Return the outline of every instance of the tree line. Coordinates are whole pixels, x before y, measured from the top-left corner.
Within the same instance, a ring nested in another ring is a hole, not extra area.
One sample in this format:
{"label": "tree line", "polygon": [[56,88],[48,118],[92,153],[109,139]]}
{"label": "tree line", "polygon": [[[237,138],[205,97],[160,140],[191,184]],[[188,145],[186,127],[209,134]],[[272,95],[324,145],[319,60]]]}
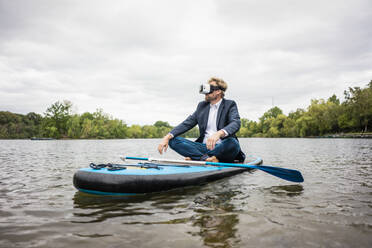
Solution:
{"label": "tree line", "polygon": [[[334,94],[326,100],[322,99],[312,99],[310,105],[305,109],[300,108],[285,115],[279,107],[274,107],[265,112],[257,121],[241,118],[241,128],[237,134],[238,137],[300,137],[321,136],[329,134],[371,131],[372,121],[372,80],[365,88],[351,87],[343,92],[345,100],[341,102]],[[83,139],[161,138],[173,128],[168,122],[159,120],[152,125],[127,125],[124,121],[114,118],[99,108],[94,113],[86,112],[82,114],[72,114],[72,103],[68,101],[58,101],[47,108],[43,115],[32,112],[25,115],[13,113],[6,111],[0,111],[0,139],[21,139],[35,137]],[[199,133],[197,127],[195,127],[182,136],[191,138],[198,137]]]}
{"label": "tree line", "polygon": [[241,129],[238,133],[238,137],[300,137],[323,136],[328,134],[347,133],[365,133],[372,130],[372,80],[365,88],[351,87],[343,92],[345,100],[342,103],[334,94],[326,100],[322,99],[315,99],[311,100],[311,104],[305,109],[300,108],[285,115],[280,108],[274,107],[265,112],[260,118],[258,122],[245,119],[242,119]]}
{"label": "tree line", "polygon": [[[42,138],[52,138],[59,139],[63,138],[76,139],[108,139],[139,138],[157,138],[162,137],[168,133],[173,128],[168,122],[162,121],[157,121],[152,125],[133,125],[129,126],[121,120],[116,119],[99,109],[92,113],[88,112],[81,114],[72,114],[72,103],[68,101],[58,101],[48,107],[43,116],[39,114],[32,112],[25,115],[13,113],[6,111],[0,111],[0,139],[22,139],[35,137]],[[182,136],[187,137],[194,137],[198,135],[198,128],[194,128]]]}

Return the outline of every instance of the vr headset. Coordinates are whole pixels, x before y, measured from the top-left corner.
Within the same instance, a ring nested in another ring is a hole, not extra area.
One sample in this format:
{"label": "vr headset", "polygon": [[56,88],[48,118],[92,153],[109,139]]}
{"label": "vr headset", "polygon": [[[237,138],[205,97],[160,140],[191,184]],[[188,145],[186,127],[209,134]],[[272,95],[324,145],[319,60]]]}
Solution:
{"label": "vr headset", "polygon": [[225,91],[225,89],[219,86],[215,86],[208,84],[202,84],[201,86],[200,84],[199,93],[202,94],[206,94],[204,95],[212,93],[213,91],[220,90]]}

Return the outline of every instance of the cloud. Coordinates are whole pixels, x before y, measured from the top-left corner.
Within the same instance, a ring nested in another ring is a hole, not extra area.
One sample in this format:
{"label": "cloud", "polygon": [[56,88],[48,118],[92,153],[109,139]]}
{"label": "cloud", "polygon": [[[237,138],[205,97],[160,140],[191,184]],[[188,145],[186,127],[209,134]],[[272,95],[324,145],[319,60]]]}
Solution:
{"label": "cloud", "polygon": [[372,4],[368,1],[271,1],[201,1],[197,2],[181,1],[111,1],[107,3],[100,1],[10,1],[0,0],[0,109],[23,113],[34,111],[41,113],[51,104],[58,100],[68,99],[74,103],[79,112],[92,111],[100,107],[106,112],[131,124],[152,124],[158,120],[165,120],[175,125],[193,112],[198,101],[204,98],[197,93],[197,86],[212,76],[223,77],[230,85],[225,97],[237,100],[242,117],[256,120],[275,103],[286,112],[306,107],[312,98],[327,98],[335,93],[341,98],[343,90],[351,86],[365,86],[372,78],[372,32],[370,28]]}

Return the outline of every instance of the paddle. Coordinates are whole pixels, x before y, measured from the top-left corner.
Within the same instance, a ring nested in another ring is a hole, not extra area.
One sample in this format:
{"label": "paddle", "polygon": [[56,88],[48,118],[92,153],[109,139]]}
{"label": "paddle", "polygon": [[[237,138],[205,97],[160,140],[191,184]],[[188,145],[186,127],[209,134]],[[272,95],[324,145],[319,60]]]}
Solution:
{"label": "paddle", "polygon": [[296,182],[303,182],[304,180],[302,175],[299,171],[291,169],[282,168],[270,166],[258,165],[241,164],[229,163],[221,163],[202,161],[196,161],[176,160],[166,159],[152,158],[130,157],[122,157],[123,160],[139,160],[153,162],[161,162],[177,164],[201,165],[223,166],[228,167],[248,168],[260,170],[272,175],[289,181]]}

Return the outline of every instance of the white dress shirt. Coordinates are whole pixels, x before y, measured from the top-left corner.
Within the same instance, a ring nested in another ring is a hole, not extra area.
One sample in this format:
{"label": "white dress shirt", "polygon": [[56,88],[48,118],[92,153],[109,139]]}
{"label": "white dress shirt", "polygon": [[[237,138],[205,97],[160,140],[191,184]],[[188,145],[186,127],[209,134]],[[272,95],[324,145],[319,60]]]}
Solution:
{"label": "white dress shirt", "polygon": [[[217,118],[218,110],[221,104],[222,100],[221,98],[220,101],[215,104],[210,104],[210,109],[208,119],[208,123],[206,128],[205,135],[203,141],[203,143],[206,143],[208,138],[218,131],[217,128]],[[222,129],[224,132],[226,137],[228,134],[226,130]],[[221,140],[218,140],[216,144],[222,143],[221,142]]]}

